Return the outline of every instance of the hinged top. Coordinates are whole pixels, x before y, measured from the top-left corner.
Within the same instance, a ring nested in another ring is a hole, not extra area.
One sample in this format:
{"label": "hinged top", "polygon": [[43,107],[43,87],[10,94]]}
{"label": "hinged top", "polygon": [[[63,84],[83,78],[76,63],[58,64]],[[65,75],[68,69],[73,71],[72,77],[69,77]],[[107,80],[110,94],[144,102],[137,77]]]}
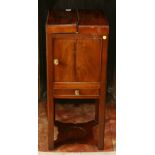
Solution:
{"label": "hinged top", "polygon": [[79,22],[78,20],[79,25],[84,25],[89,26],[87,25],[91,26],[93,25],[96,26],[108,26],[108,23],[105,17],[103,12],[99,10],[79,10],[78,12]]}
{"label": "hinged top", "polygon": [[80,34],[84,34],[101,35],[107,35],[109,32],[109,28],[108,23],[105,17],[103,12],[98,10],[79,10],[78,13],[78,20],[79,18],[78,25],[78,31]]}
{"label": "hinged top", "polygon": [[49,15],[47,20],[47,24],[51,25],[55,25],[68,24],[74,25],[75,24],[76,26],[77,20],[77,15],[75,10],[67,9],[65,10],[51,10],[49,11]]}
{"label": "hinged top", "polygon": [[76,33],[77,31],[77,23],[78,19],[77,18],[77,14],[75,10],[65,9],[67,10],[50,10],[48,15],[47,22],[47,31],[53,33]]}
{"label": "hinged top", "polygon": [[76,33],[85,34],[102,35],[106,35],[109,31],[109,26],[107,21],[105,17],[103,12],[98,10],[75,10],[68,9],[64,10],[50,10],[48,16],[46,25],[47,31],[47,32],[54,33]]}

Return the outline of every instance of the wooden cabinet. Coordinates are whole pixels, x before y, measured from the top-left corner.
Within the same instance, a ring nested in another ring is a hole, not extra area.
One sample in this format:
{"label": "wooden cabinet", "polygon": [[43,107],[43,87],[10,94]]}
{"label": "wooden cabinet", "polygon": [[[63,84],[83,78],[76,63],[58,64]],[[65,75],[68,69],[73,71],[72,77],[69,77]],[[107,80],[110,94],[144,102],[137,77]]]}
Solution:
{"label": "wooden cabinet", "polygon": [[47,60],[47,98],[48,120],[48,139],[49,149],[54,149],[54,98],[65,99],[95,99],[99,101],[97,113],[98,117],[99,131],[98,146],[101,150],[103,148],[104,136],[104,117],[105,105],[106,83],[107,50],[109,29],[108,23],[101,11],[91,11],[77,10],[79,11],[71,10],[61,10],[49,11],[46,26],[46,38],[47,48],[46,52]]}

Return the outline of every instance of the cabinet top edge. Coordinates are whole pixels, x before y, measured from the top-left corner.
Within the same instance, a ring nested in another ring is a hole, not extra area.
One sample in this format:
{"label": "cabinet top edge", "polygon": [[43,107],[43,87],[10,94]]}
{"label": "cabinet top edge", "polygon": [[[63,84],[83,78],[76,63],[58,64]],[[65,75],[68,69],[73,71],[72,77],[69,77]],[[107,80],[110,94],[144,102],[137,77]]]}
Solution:
{"label": "cabinet top edge", "polygon": [[71,25],[84,26],[109,26],[108,20],[107,20],[103,11],[101,10],[73,10],[69,11],[61,10],[50,10],[49,9],[48,14],[46,25],[51,26],[67,25]]}

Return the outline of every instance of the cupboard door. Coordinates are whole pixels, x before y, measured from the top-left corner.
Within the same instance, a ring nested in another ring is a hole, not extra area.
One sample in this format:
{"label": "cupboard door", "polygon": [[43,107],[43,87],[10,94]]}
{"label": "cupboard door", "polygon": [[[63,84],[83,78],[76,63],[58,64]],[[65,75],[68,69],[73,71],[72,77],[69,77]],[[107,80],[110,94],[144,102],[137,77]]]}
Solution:
{"label": "cupboard door", "polygon": [[82,38],[77,40],[76,58],[76,80],[79,82],[99,82],[100,80],[101,64],[101,57],[102,43],[102,39],[96,38]]}
{"label": "cupboard door", "polygon": [[73,82],[75,78],[74,77],[74,65],[75,45],[75,41],[74,39],[66,38],[56,38],[54,39],[53,40],[53,50],[54,56],[53,54],[54,61],[53,59],[54,67],[54,82]]}

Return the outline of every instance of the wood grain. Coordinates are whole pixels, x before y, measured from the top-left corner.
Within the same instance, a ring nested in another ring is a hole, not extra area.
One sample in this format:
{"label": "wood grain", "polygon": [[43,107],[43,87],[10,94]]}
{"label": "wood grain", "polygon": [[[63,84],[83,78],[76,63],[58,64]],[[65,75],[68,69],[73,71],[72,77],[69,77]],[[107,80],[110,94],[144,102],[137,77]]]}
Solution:
{"label": "wood grain", "polygon": [[50,34],[47,34],[46,37],[46,53],[47,69],[47,111],[48,117],[47,115],[48,119],[48,146],[49,150],[53,149],[54,147],[54,110],[53,93],[52,84],[53,78],[52,74],[53,70],[53,65],[51,61],[51,60],[53,56],[51,51],[52,49],[52,42],[51,40],[52,38]]}
{"label": "wood grain", "polygon": [[106,100],[106,91],[107,79],[106,81],[107,77],[107,60],[108,52],[107,54],[108,42],[108,36],[106,40],[103,39],[102,42],[102,56],[101,54],[102,59],[101,70],[101,75],[100,79],[101,83],[100,95],[99,102],[99,109],[98,113],[100,114],[98,114],[99,118],[98,116],[99,129],[98,146],[99,149],[103,149],[104,147],[104,137],[105,121],[105,116],[106,102],[105,104]]}
{"label": "wood grain", "polygon": [[[55,119],[54,108],[55,110],[54,101],[55,98],[62,99],[96,99],[96,113],[95,117],[98,122],[99,126],[98,143],[98,148],[102,149],[104,145],[105,104],[106,94],[106,84],[107,62],[107,54],[108,40],[109,28],[108,23],[102,12],[98,11],[91,11],[82,10],[78,11],[73,11],[69,12],[59,11],[49,11],[49,14],[46,25],[46,33],[47,41],[46,39],[47,47],[46,55],[47,59],[47,99],[48,121],[48,143],[49,149],[54,149],[54,121]],[[54,59],[57,59],[59,63],[56,65],[53,63]],[[75,90],[79,90],[79,95],[76,95]],[[103,34],[108,38],[103,39]]]}
{"label": "wood grain", "polygon": [[[66,38],[67,39],[61,38],[55,38],[57,39],[53,39],[53,47],[54,59],[58,59],[59,63],[57,66],[54,66],[54,82],[66,82],[70,81],[71,82],[75,81],[74,68],[74,60],[73,62],[74,56],[74,45],[75,41],[74,39],[70,39]],[[52,58],[51,61],[53,62]]]}
{"label": "wood grain", "polygon": [[69,12],[68,12],[64,10],[50,10],[49,13],[49,15],[47,19],[46,27],[46,31],[49,33],[73,33],[77,32],[77,15],[75,10],[73,10]]}
{"label": "wood grain", "polygon": [[79,20],[78,23],[78,32],[81,34],[85,34],[102,35],[106,35],[108,31],[107,32],[108,28],[108,22],[105,17],[103,12],[102,11],[94,10],[79,10],[78,13]]}
{"label": "wood grain", "polygon": [[100,87],[100,83],[98,82],[54,82],[53,85],[53,89],[62,89],[60,88],[65,89],[99,89]]}
{"label": "wood grain", "polygon": [[[80,97],[80,96],[84,97],[87,96],[85,97],[90,96],[92,96],[90,95],[95,96],[99,96],[99,90],[97,89],[54,89],[54,96],[69,96]],[[75,90],[79,90],[79,96],[77,96],[75,94]]]}
{"label": "wood grain", "polygon": [[101,52],[101,46],[102,40],[100,39],[87,38],[83,39],[78,39],[77,43],[76,58],[76,81],[81,82],[99,82],[100,73],[100,69],[101,65],[100,66],[101,60],[101,56],[100,58]]}

